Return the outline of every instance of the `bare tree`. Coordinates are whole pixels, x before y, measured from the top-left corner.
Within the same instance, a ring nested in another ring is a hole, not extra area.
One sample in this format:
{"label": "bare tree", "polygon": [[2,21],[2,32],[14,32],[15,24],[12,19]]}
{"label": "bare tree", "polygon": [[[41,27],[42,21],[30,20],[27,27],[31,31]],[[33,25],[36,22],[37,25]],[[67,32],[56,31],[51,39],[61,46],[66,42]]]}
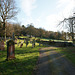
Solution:
{"label": "bare tree", "polygon": [[74,34],[75,30],[74,32],[75,24],[75,16],[73,14],[73,16],[68,18],[64,18],[64,20],[62,22],[61,20],[59,24],[60,26],[63,22],[64,27],[65,25],[66,27],[69,31],[71,35],[72,39],[73,42],[74,40]]}
{"label": "bare tree", "polygon": [[16,15],[17,11],[15,5],[15,1],[13,0],[0,0],[0,17],[2,21],[4,29],[5,29],[5,41],[6,39],[6,25],[5,24],[7,19],[10,19]]}

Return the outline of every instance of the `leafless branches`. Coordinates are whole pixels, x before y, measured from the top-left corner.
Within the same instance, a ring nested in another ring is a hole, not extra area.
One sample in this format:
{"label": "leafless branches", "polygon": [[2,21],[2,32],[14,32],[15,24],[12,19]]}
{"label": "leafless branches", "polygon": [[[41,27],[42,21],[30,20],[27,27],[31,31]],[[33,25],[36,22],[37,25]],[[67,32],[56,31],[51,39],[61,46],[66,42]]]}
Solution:
{"label": "leafless branches", "polygon": [[16,15],[17,11],[16,12],[15,1],[13,0],[1,0],[0,5],[0,16],[4,23],[6,19],[10,19]]}

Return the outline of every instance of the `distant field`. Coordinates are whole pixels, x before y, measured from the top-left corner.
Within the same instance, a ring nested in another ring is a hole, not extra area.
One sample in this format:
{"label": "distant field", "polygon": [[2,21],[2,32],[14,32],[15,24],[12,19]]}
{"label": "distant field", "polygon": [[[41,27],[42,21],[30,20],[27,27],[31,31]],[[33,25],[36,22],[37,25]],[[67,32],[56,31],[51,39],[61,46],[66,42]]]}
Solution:
{"label": "distant field", "polygon": [[73,42],[71,41],[67,41],[61,40],[49,39],[37,37],[37,38],[45,41],[50,41],[48,40],[59,42]]}
{"label": "distant field", "polygon": [[[26,49],[26,44],[24,43],[22,48],[19,48],[21,47],[16,44],[15,47],[15,55],[16,59],[14,60],[9,61],[5,61],[5,60],[7,56],[7,46],[5,46],[5,51],[0,51],[0,75],[32,75],[33,73],[32,74],[33,71],[34,66],[35,67],[39,54],[39,48],[45,47],[46,46],[42,46],[42,43],[40,47],[38,45],[40,44],[36,43],[36,47],[34,48],[32,48],[32,44],[30,42],[29,44],[27,48]],[[62,53],[75,64],[75,47],[57,47],[57,50],[56,48],[57,52]],[[18,39],[18,43],[20,41],[20,42],[25,40],[19,40]],[[49,40],[47,39],[42,39],[45,40]]]}
{"label": "distant field", "polygon": [[29,38],[26,36],[19,36],[19,38]]}
{"label": "distant field", "polygon": [[[73,42],[71,41],[67,41],[61,40],[49,39],[37,37],[35,38],[36,37],[32,37],[32,39],[40,39],[45,41],[49,41],[49,40],[57,42]],[[26,36],[18,36],[21,38],[29,38]]]}

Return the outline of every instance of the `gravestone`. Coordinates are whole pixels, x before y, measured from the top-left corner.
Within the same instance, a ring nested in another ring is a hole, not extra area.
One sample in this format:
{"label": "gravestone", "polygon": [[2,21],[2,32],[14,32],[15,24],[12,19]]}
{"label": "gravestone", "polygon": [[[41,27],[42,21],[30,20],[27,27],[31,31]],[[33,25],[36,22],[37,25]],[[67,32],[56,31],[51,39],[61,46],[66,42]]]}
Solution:
{"label": "gravestone", "polygon": [[29,43],[27,38],[26,41],[26,48],[28,44]]}
{"label": "gravestone", "polygon": [[5,50],[5,47],[3,39],[1,42],[1,49],[2,51]]}
{"label": "gravestone", "polygon": [[1,39],[0,41],[0,51],[1,49]]}
{"label": "gravestone", "polygon": [[24,38],[24,44],[26,40]]}
{"label": "gravestone", "polygon": [[23,41],[21,41],[20,49],[21,47],[22,49],[23,43]]}
{"label": "gravestone", "polygon": [[30,39],[30,43],[32,43],[32,39]]}
{"label": "gravestone", "polygon": [[9,40],[7,43],[7,59],[5,60],[15,59],[15,44],[13,40]]}
{"label": "gravestone", "polygon": [[15,42],[16,45],[17,43],[17,39],[16,38],[14,42]]}
{"label": "gravestone", "polygon": [[35,39],[33,39],[32,44],[32,48],[35,47]]}

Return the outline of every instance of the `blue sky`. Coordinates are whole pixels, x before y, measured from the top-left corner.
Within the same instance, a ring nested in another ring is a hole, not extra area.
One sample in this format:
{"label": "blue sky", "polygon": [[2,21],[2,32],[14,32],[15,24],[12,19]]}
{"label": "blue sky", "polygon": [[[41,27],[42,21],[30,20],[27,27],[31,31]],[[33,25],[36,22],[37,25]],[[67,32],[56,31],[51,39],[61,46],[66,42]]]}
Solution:
{"label": "blue sky", "polygon": [[27,24],[33,23],[34,27],[39,28],[41,28],[39,27],[46,29],[44,30],[55,31],[59,31],[59,28],[57,28],[57,25],[59,21],[63,20],[64,17],[66,17],[66,18],[70,16],[71,15],[73,10],[75,6],[75,0],[16,0],[16,6],[19,7],[19,11],[17,15],[17,19],[14,21],[22,23],[20,24],[23,25],[27,26]]}

